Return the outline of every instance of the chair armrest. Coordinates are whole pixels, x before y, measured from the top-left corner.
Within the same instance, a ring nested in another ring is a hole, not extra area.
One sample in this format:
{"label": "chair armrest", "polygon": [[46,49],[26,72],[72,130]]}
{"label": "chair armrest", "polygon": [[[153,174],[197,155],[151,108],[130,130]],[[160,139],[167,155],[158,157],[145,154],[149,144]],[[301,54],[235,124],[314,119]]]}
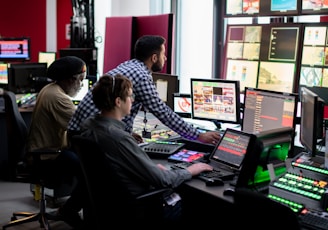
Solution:
{"label": "chair armrest", "polygon": [[153,199],[157,199],[158,197],[163,198],[167,193],[167,195],[173,192],[171,188],[161,188],[159,189],[154,189],[150,191],[144,193],[137,196],[136,199],[141,201],[144,200]]}

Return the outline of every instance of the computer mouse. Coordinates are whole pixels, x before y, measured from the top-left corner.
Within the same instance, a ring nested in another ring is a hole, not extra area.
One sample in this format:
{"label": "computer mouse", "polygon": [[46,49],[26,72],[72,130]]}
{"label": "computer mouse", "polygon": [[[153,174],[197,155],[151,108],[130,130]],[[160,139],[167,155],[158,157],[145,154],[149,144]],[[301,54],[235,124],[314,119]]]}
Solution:
{"label": "computer mouse", "polygon": [[232,187],[228,187],[224,189],[223,194],[227,196],[233,196],[235,191],[235,188]]}
{"label": "computer mouse", "polygon": [[224,181],[218,178],[210,178],[212,179],[207,179],[205,183],[206,183],[206,186],[220,186],[224,185]]}

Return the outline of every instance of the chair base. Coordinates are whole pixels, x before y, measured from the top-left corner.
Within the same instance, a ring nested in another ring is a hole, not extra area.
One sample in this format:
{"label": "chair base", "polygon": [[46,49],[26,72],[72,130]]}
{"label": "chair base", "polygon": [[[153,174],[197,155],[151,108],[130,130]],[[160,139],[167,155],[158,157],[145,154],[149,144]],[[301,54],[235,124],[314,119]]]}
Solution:
{"label": "chair base", "polygon": [[10,227],[19,225],[32,222],[37,221],[40,223],[40,227],[43,229],[50,230],[49,220],[59,220],[59,219],[56,214],[46,213],[36,213],[20,212],[16,212],[15,214],[14,212],[10,222],[8,224],[4,225],[2,229],[4,230]]}

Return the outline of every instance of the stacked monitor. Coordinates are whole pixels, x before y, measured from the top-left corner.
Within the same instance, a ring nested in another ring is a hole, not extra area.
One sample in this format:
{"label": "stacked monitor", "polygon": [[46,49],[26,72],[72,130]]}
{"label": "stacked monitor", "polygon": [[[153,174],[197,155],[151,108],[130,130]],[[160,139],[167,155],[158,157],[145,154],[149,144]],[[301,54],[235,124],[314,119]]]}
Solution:
{"label": "stacked monitor", "polygon": [[301,112],[300,135],[300,143],[304,146],[305,150],[308,154],[310,156],[314,157],[317,153],[317,145],[318,139],[323,138],[324,136],[323,113],[324,115],[324,102],[317,94],[306,87],[302,87],[300,90],[301,108]]}
{"label": "stacked monitor", "polygon": [[227,123],[240,124],[240,86],[238,80],[212,79],[207,79],[191,78],[191,110],[193,119],[206,120],[212,121],[220,130],[221,128],[221,123]]}

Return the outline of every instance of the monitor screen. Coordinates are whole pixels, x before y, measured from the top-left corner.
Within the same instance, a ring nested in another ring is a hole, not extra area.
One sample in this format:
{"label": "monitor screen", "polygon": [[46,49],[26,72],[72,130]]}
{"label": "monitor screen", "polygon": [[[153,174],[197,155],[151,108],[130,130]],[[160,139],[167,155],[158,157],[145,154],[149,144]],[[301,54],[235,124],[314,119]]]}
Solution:
{"label": "monitor screen", "polygon": [[310,88],[305,87],[301,87],[300,91],[301,109],[300,137],[300,142],[304,147],[307,153],[311,156],[315,156],[317,151],[317,143],[318,139],[322,138],[324,130],[323,123],[324,103],[322,99],[314,92],[310,90]]}
{"label": "monitor screen", "polygon": [[298,0],[264,0],[260,1],[260,10],[259,14],[262,16],[279,16],[294,15],[298,15],[299,13],[300,5],[300,1]]}
{"label": "monitor screen", "polygon": [[328,2],[323,0],[319,0],[315,1],[311,0],[302,0],[302,3],[301,14],[315,14],[319,15],[322,14],[327,14],[328,12]]}
{"label": "monitor screen", "polygon": [[225,15],[228,16],[253,16],[258,14],[259,12],[259,4],[260,0],[251,0],[253,1],[245,0],[226,0],[225,3]]}
{"label": "monitor screen", "polygon": [[161,99],[173,110],[173,101],[172,94],[175,93],[179,92],[179,85],[178,76],[169,74],[153,72],[152,74],[153,80],[158,92]]}
{"label": "monitor screen", "polygon": [[191,78],[191,100],[192,104],[191,108],[192,114],[193,119],[207,120],[212,121],[221,129],[220,123],[231,123],[240,124],[240,86],[238,80],[214,79],[203,79]]}
{"label": "monitor screen", "polygon": [[0,86],[3,85],[7,85],[8,83],[8,70],[7,63],[0,63]]}
{"label": "monitor screen", "polygon": [[298,94],[285,92],[272,91],[255,88],[251,88],[247,87],[244,94],[244,108],[242,124],[242,130],[246,132],[254,133],[258,133],[264,131],[284,127],[290,127],[295,128],[296,126],[297,106],[298,102]]}
{"label": "monitor screen", "polygon": [[53,62],[56,60],[56,52],[39,52],[38,55],[38,62],[41,63],[47,63],[47,67],[49,67],[52,63]]}
{"label": "monitor screen", "polygon": [[173,111],[177,114],[182,117],[189,118],[191,118],[191,95],[189,94],[174,93],[173,96]]}
{"label": "monitor screen", "polygon": [[0,37],[0,61],[23,61],[30,60],[31,58],[30,42],[30,38],[25,37],[15,38],[8,38]]}
{"label": "monitor screen", "polygon": [[94,76],[88,75],[83,81],[83,85],[79,92],[78,92],[76,96],[72,97],[72,100],[75,105],[78,105],[79,103],[87,93],[90,88],[92,88],[93,84],[96,82],[97,78]]}
{"label": "monitor screen", "polygon": [[17,94],[36,93],[40,91],[42,87],[52,81],[46,77],[47,67],[47,63],[16,63],[14,64],[8,64],[8,90],[9,90]]}

